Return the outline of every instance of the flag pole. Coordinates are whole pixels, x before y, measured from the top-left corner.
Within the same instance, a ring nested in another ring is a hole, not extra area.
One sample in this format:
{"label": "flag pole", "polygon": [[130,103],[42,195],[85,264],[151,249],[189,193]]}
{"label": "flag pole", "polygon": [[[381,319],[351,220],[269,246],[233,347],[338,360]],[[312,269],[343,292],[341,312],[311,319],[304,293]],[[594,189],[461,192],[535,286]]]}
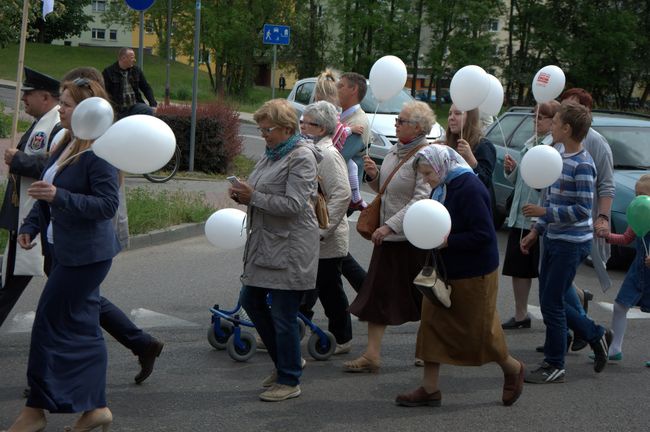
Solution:
{"label": "flag pole", "polygon": [[17,126],[20,109],[21,93],[21,89],[23,78],[23,73],[25,49],[29,9],[29,0],[23,0],[23,10],[18,62],[17,70],[16,87],[14,110],[14,114],[12,122],[11,137],[11,147],[16,147],[17,141]]}

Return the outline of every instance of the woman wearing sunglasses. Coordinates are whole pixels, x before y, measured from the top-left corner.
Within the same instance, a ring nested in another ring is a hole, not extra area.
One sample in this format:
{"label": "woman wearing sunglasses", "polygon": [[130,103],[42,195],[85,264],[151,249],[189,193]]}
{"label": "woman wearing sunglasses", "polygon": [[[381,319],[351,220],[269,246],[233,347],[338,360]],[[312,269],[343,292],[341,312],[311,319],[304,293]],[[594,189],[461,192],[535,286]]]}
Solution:
{"label": "woman wearing sunglasses", "polygon": [[100,307],[100,285],[111,267],[112,259],[121,249],[111,221],[118,207],[118,174],[115,168],[89,151],[92,141],[76,138],[71,131],[71,120],[74,109],[84,99],[95,96],[107,98],[105,91],[97,82],[81,79],[63,83],[59,112],[62,126],[68,131],[49,159],[43,177],[28,189],[28,194],[38,200],[19,230],[18,244],[25,249],[33,248],[32,242],[39,233],[46,240],[43,244],[52,260],[51,271],[39,301],[32,331],[27,376],[31,390],[25,406],[9,432],[42,431],[46,426],[45,409],[51,413],[83,413],[71,430],[75,432],[88,431],[101,427],[107,431],[113,417],[107,406],[105,397],[107,353],[99,321]]}

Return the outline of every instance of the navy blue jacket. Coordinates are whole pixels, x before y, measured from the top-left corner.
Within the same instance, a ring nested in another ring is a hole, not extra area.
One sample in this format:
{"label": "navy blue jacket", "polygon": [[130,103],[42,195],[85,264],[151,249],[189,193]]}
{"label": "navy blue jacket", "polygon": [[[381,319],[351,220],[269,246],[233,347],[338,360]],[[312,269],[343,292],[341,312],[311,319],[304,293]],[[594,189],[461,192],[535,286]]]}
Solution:
{"label": "navy blue jacket", "polygon": [[[53,184],[58,189],[51,204],[41,200],[36,202],[20,228],[19,233],[27,233],[33,238],[40,232],[43,238],[44,254],[49,254],[46,236],[47,227],[51,219],[53,226],[54,248],[57,261],[63,266],[80,266],[111,259],[120,251],[119,242],[113,227],[112,219],[116,212],[119,204],[118,191],[118,176],[117,169],[90,151],[80,155],[79,160],[68,165],[55,176]],[[60,145],[47,162],[46,170],[54,163],[63,149]]]}
{"label": "navy blue jacket", "polygon": [[440,249],[439,257],[443,260],[448,279],[464,279],[489,274],[499,267],[499,257],[496,234],[492,219],[489,192],[477,176],[471,173],[461,174],[447,185],[446,199],[444,204],[451,216],[451,231],[447,240],[447,247]]}

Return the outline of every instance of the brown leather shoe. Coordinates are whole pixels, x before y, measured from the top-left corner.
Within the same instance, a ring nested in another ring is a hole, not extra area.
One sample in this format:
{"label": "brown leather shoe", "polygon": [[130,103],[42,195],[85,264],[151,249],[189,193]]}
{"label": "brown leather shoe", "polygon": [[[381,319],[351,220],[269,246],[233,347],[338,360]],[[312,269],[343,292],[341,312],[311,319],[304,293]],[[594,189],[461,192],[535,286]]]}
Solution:
{"label": "brown leather shoe", "polygon": [[520,396],[523,390],[525,371],[525,367],[523,362],[519,361],[520,365],[520,370],[518,374],[504,374],[504,382],[502,398],[503,405],[508,406],[513,405],[517,400]]}
{"label": "brown leather shoe", "polygon": [[138,356],[138,360],[141,366],[141,370],[134,378],[136,384],[140,384],[150,376],[153,371],[153,369],[156,359],[160,354],[163,348],[164,344],[153,337],[151,342],[144,353]]}
{"label": "brown leather shoe", "polygon": [[395,400],[396,405],[400,406],[413,407],[423,406],[440,407],[441,405],[441,392],[438,390],[432,393],[428,393],[422,386],[410,393],[398,395]]}

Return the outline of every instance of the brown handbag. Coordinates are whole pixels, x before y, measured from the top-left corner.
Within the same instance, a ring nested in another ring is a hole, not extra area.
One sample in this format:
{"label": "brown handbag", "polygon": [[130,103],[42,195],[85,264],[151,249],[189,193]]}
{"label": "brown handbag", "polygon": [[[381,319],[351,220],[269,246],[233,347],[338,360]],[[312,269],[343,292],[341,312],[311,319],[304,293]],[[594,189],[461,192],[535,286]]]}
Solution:
{"label": "brown handbag", "polygon": [[365,239],[370,240],[375,230],[379,228],[380,224],[380,220],[381,198],[388,184],[392,178],[404,163],[410,159],[417,151],[421,149],[425,145],[420,145],[411,150],[399,163],[390,174],[381,187],[379,192],[372,201],[360,214],[357,221],[357,232]]}
{"label": "brown handbag", "polygon": [[321,179],[318,175],[318,192],[314,208],[318,223],[320,229],[327,229],[329,225],[329,214],[327,206],[327,201],[321,187]]}

